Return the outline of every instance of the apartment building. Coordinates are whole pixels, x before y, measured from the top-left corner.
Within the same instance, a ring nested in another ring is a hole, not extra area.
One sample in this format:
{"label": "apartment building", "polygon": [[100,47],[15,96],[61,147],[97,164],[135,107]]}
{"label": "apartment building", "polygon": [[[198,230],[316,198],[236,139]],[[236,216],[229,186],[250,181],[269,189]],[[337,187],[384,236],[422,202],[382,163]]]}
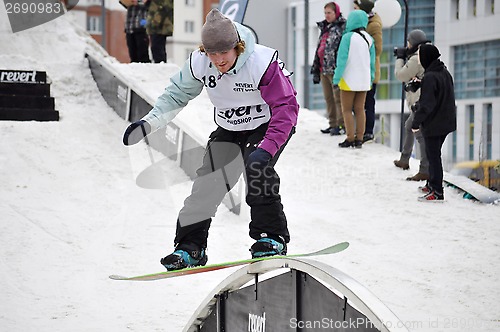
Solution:
{"label": "apartment building", "polygon": [[76,22],[81,26],[86,29],[89,33],[98,43],[103,44],[103,37],[105,43],[104,47],[110,55],[114,57],[120,62],[127,63],[130,61],[127,48],[124,30],[124,26],[126,17],[126,9],[120,4],[118,0],[105,1],[105,27],[103,26],[102,3],[105,0],[64,0],[67,7],[75,18]]}

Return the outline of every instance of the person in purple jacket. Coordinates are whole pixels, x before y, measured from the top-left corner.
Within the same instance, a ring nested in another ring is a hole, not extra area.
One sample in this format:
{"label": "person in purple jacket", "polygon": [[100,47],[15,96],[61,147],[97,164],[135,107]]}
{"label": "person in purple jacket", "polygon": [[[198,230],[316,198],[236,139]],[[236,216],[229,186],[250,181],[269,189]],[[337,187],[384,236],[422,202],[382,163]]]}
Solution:
{"label": "person in purple jacket", "polygon": [[217,9],[212,9],[208,14],[202,30],[202,45],[192,53],[181,70],[171,78],[171,83],[157,101],[153,109],[139,121],[133,123],[126,129],[123,139],[125,145],[136,144],[146,135],[166,125],[192,99],[199,95],[204,87],[214,107],[214,118],[218,128],[210,135],[202,165],[197,171],[191,194],[186,200],[178,216],[174,252],[161,259],[161,263],[169,270],[174,270],[207,264],[206,252],[208,233],[212,218],[223,198],[236,183],[241,174],[245,171],[247,187],[246,201],[250,208],[251,218],[249,236],[257,241],[250,248],[253,257],[285,255],[290,237],[279,191],[280,181],[274,167],[288,141],[295,131],[299,107],[296,98],[296,92],[280,59],[276,50],[257,44],[251,30],[223,16]]}

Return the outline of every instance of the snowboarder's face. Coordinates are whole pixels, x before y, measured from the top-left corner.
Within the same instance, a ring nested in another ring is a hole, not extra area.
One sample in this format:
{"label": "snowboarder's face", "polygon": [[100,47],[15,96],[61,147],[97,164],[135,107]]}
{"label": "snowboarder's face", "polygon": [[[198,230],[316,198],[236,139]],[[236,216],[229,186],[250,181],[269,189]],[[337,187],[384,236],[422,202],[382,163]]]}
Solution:
{"label": "snowboarder's face", "polygon": [[214,64],[221,73],[225,73],[231,69],[235,63],[237,58],[237,53],[235,49],[234,48],[232,49],[227,51],[219,52],[208,52],[207,55],[212,63]]}

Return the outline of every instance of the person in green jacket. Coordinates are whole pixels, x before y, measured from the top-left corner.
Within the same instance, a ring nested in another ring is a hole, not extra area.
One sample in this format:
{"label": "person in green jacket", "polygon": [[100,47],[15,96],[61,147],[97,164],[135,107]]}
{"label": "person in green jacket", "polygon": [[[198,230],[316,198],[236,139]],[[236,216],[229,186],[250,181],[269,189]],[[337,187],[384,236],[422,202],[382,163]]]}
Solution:
{"label": "person in green jacket", "polygon": [[[340,93],[343,116],[346,128],[347,139],[338,146],[342,148],[351,147],[361,148],[363,143],[363,137],[365,130],[365,111],[364,111],[366,95],[371,88],[375,75],[375,47],[373,38],[365,31],[368,23],[368,18],[365,12],[361,10],[354,10],[348,15],[345,32],[341,40],[337,54],[337,62],[332,84],[338,85],[340,89]],[[352,114],[353,108],[356,120],[355,122]]]}
{"label": "person in green jacket", "polygon": [[149,0],[149,6],[146,29],[149,36],[150,36],[151,50],[154,63],[167,62],[167,56],[165,47],[166,43],[166,38],[173,35],[173,0]]}
{"label": "person in green jacket", "polygon": [[375,44],[375,50],[376,54],[375,61],[375,77],[373,81],[371,90],[367,92],[365,104],[366,124],[364,137],[363,138],[363,142],[371,141],[375,138],[373,132],[375,121],[375,109],[376,101],[375,97],[377,85],[380,79],[380,57],[382,53],[383,45],[383,34],[382,29],[383,27],[381,18],[377,13],[373,12],[374,4],[373,0],[354,0],[354,9],[359,9],[365,11],[368,16],[368,24],[366,30],[374,40]]}

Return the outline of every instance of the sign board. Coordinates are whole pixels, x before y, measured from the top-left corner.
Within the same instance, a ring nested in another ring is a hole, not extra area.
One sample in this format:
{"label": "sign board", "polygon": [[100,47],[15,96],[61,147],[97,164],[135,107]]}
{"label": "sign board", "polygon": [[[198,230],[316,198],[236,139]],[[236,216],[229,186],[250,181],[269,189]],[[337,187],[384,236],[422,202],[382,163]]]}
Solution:
{"label": "sign board", "polygon": [[3,68],[0,72],[0,83],[19,83],[32,84],[47,83],[46,72],[35,71],[33,70],[29,71],[19,70],[4,70]]}
{"label": "sign board", "polygon": [[219,9],[224,15],[232,20],[242,24],[244,18],[248,2],[248,0],[220,0],[219,3]]}

